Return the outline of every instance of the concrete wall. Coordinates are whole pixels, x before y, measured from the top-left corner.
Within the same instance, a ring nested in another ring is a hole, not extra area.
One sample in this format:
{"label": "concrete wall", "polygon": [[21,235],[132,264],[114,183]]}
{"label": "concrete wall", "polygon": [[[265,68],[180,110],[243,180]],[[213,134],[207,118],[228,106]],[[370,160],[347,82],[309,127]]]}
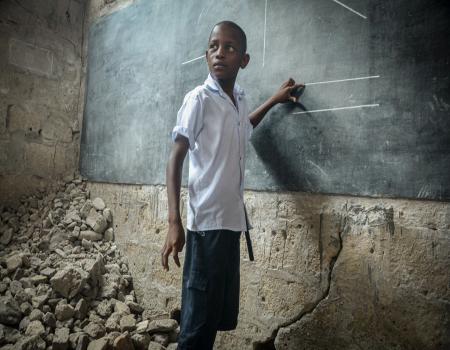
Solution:
{"label": "concrete wall", "polygon": [[0,181],[0,197],[3,203],[17,202],[21,195],[31,193],[71,174],[77,169],[78,163],[81,107],[80,92],[82,57],[82,38],[85,1],[79,0],[5,0],[0,2]]}
{"label": "concrete wall", "polygon": [[[218,334],[217,349],[270,349],[269,343],[275,343],[276,349],[446,349],[450,344],[449,332],[450,298],[449,282],[450,252],[450,204],[429,201],[391,200],[292,193],[245,192],[245,199],[254,228],[252,233],[256,262],[248,261],[245,240],[241,240],[241,299],[238,330]],[[128,258],[138,299],[145,305],[157,310],[169,312],[180,307],[181,271],[172,263],[169,273],[163,271],[160,264],[160,253],[167,231],[167,200],[165,187],[89,183],[91,196],[101,196],[114,212],[114,222],[117,244]]]}

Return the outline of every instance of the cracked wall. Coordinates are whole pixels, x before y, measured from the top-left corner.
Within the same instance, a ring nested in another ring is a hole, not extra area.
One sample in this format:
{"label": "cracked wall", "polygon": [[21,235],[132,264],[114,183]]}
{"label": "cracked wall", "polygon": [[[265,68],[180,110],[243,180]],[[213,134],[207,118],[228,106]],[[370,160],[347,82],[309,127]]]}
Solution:
{"label": "cracked wall", "polygon": [[30,194],[74,173],[78,166],[79,138],[82,109],[80,105],[82,62],[82,41],[85,1],[79,0],[6,0],[0,2],[0,94],[0,195],[3,203],[17,202],[21,195]]}
{"label": "cracked wall", "polygon": [[[245,200],[254,229],[251,232],[256,262],[249,262],[244,237],[241,241],[241,289],[239,327],[233,332],[219,332],[216,342],[217,349],[373,349],[446,349],[450,344],[449,329],[450,205],[438,202],[316,195],[300,193],[272,193],[246,191]],[[172,263],[168,273],[161,269],[160,253],[167,231],[167,202],[165,186],[141,186],[89,183],[91,195],[100,196],[109,203],[115,214],[114,223],[119,247],[128,256],[138,299],[158,312],[170,312],[180,307],[181,271]],[[185,208],[186,195],[183,191],[181,207]],[[184,262],[184,250],[179,259]]]}

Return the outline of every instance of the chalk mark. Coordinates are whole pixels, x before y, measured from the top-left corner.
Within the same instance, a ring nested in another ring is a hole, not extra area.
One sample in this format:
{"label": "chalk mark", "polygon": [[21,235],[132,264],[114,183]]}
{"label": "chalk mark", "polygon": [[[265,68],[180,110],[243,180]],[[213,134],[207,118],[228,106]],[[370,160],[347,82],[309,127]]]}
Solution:
{"label": "chalk mark", "polygon": [[344,4],[337,0],[331,0],[338,4],[352,12],[365,19],[367,19],[367,17],[355,10]]}
{"label": "chalk mark", "polygon": [[200,56],[196,58],[186,61],[180,64],[184,65],[198,60],[199,60],[205,57],[203,54],[202,56]]}
{"label": "chalk mark", "polygon": [[264,68],[265,63],[265,59],[266,43],[266,35],[267,17],[267,6],[268,0],[265,0],[265,6],[264,19],[264,23],[263,40],[263,52],[262,65]]}
{"label": "chalk mark", "polygon": [[350,81],[360,80],[369,79],[379,78],[380,76],[378,75],[374,75],[376,76],[370,76],[353,78],[343,79],[326,81],[314,82],[309,83],[305,83],[305,85],[311,85],[324,84],[341,82]]}
{"label": "chalk mark", "polygon": [[291,114],[302,114],[315,113],[327,111],[343,110],[348,109],[364,108],[377,107],[380,105],[378,104],[367,104],[365,105],[349,106],[332,108],[324,109],[311,110],[307,111],[294,112]]}

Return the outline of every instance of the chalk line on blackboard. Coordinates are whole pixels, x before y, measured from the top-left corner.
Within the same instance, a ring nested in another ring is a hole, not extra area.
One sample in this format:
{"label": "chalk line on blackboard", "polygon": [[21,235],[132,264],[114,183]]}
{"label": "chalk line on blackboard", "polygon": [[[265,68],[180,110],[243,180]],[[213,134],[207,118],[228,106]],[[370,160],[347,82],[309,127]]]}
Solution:
{"label": "chalk line on blackboard", "polygon": [[324,84],[341,82],[358,80],[371,79],[378,78],[381,76],[377,75],[375,75],[373,76],[359,77],[355,78],[351,78],[335,80],[325,81],[315,82],[305,83],[305,85],[309,85]]}
{"label": "chalk line on blackboard", "polygon": [[378,104],[367,104],[365,105],[351,106],[339,107],[324,109],[311,110],[307,111],[294,112],[291,114],[301,114],[314,113],[327,111],[331,111],[349,109],[364,108],[377,107],[380,105]]}
{"label": "chalk line on blackboard", "polygon": [[367,17],[357,11],[342,3],[336,0],[332,0],[336,3],[342,6],[352,12],[365,19],[367,19]]}
{"label": "chalk line on blackboard", "polygon": [[182,64],[182,65],[196,61],[201,59],[205,57],[205,55],[201,55],[203,56],[200,56],[196,58],[186,61],[180,64]]}
{"label": "chalk line on blackboard", "polygon": [[267,15],[267,4],[268,0],[265,0],[265,5],[264,20],[264,24],[263,41],[263,51],[262,66],[264,67],[265,62],[265,58],[266,40],[266,33]]}

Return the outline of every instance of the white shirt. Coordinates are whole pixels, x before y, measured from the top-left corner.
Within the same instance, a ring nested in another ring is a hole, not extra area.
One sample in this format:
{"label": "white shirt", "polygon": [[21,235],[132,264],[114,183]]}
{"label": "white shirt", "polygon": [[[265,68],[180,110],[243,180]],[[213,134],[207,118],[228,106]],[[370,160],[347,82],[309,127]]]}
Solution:
{"label": "white shirt", "polygon": [[223,229],[238,231],[243,231],[247,229],[246,224],[243,198],[245,157],[246,145],[251,135],[253,128],[248,117],[248,108],[243,90],[235,83],[233,94],[238,108],[223,90],[218,82],[209,74],[203,85],[198,86],[186,94],[182,105],[177,114],[177,122],[172,132],[172,139],[175,140],[178,134],[185,136],[189,141],[189,179],[188,183],[189,195],[187,218],[187,228],[192,231],[201,231]]}

